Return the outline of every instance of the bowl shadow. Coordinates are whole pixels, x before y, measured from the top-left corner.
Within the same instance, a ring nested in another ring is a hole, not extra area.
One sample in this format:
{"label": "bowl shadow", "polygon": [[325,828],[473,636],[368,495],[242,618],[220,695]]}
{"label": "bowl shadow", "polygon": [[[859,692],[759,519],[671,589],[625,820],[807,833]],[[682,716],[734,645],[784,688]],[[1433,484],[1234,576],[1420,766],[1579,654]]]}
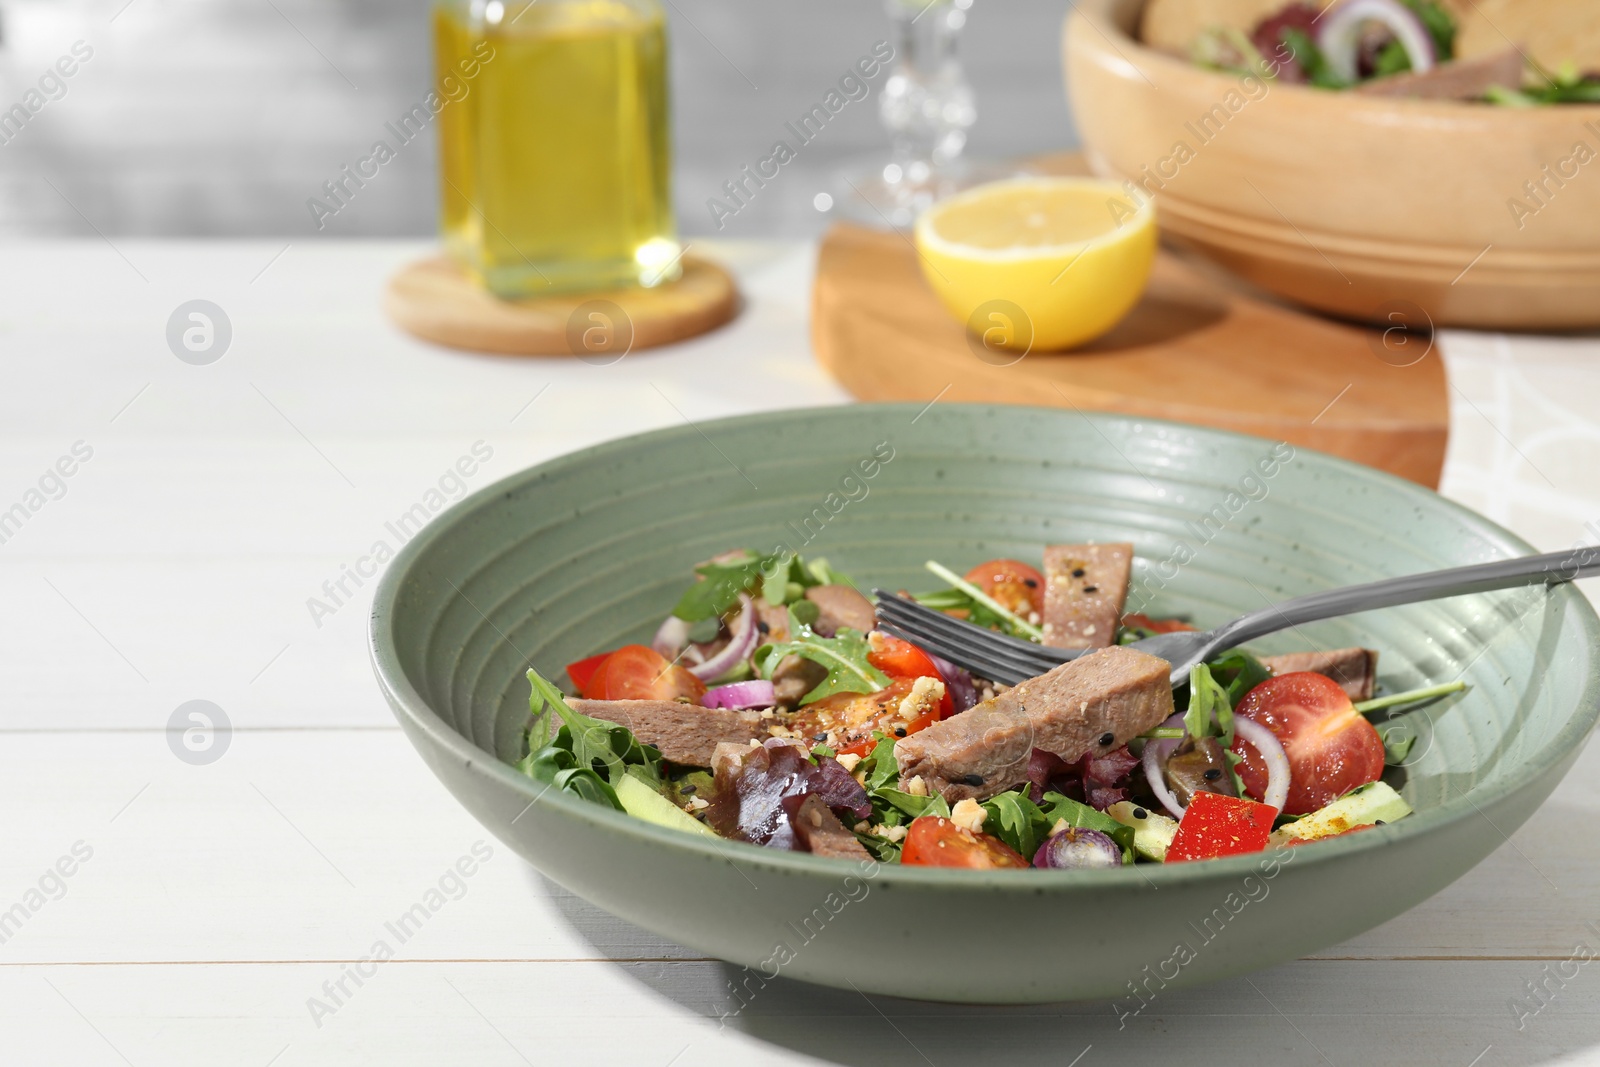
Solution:
{"label": "bowl shadow", "polygon": [[[1327,1051],[1339,1049],[1353,1020],[1349,1015],[1303,1010],[1305,1005],[1350,1004],[1350,989],[1373,967],[1458,968],[1461,962],[1303,960],[1198,988],[1159,992],[1141,1011],[1135,998],[1008,1006],[937,1003],[833,989],[714,960],[616,918],[531,870],[573,931],[630,980],[706,1023],[709,1038],[739,1037],[843,1067],[940,1067],[948,1063],[1030,1062],[1041,1053],[1064,1067],[1103,1061],[1105,1052],[1124,1063],[1161,1063],[1226,1040],[1230,1062],[1288,1067],[1327,1067]],[[1480,985],[1492,988],[1433,1003],[1435,1012],[1372,1009],[1385,1038],[1405,1041],[1407,1063],[1459,1066],[1492,1045],[1495,1063],[1524,1067],[1560,1062],[1600,1046],[1600,1035],[1588,1023],[1600,1009],[1600,987],[1569,1003],[1570,1016],[1538,1020],[1545,1025],[1520,1032],[1502,1003],[1524,976],[1519,972]]]}

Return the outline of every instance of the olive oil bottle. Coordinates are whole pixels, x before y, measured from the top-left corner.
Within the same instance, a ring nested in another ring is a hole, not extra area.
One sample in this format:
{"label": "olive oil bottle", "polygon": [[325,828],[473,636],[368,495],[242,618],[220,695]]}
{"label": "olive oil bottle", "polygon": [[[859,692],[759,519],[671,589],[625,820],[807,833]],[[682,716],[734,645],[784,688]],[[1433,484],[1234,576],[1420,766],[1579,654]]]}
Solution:
{"label": "olive oil bottle", "polygon": [[652,286],[678,277],[678,252],[670,194],[670,139],[664,14],[656,0],[438,0],[434,10],[436,75],[460,82],[438,115],[441,164],[441,227],[447,248],[481,284],[500,297],[515,298],[634,284]]}

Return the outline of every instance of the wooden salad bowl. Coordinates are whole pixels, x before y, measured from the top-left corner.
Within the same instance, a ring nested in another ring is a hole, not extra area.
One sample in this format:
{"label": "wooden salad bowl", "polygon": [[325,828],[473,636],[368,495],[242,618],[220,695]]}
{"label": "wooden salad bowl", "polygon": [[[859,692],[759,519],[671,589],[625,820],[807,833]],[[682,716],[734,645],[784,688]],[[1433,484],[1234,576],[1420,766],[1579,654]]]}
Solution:
{"label": "wooden salad bowl", "polygon": [[1133,182],[1156,198],[1163,231],[1268,291],[1327,313],[1376,323],[1421,325],[1418,308],[1436,325],[1505,329],[1572,330],[1600,327],[1600,104],[1520,109],[1452,101],[1395,99],[1320,90],[1210,70],[1139,43],[1136,30],[1146,0],[1083,0],[1073,6],[1064,26],[1064,62],[1069,100],[1092,168],[1102,175]]}

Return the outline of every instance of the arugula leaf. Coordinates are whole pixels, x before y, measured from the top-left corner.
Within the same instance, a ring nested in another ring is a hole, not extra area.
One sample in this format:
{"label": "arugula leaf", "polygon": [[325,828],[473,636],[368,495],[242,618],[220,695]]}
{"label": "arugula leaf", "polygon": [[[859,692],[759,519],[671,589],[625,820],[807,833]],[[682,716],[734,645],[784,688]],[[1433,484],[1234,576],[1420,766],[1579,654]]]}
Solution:
{"label": "arugula leaf", "polygon": [[1053,823],[1023,792],[1011,791],[996,795],[981,803],[987,814],[982,831],[997,837],[1025,858],[1031,860],[1048,834]]}
{"label": "arugula leaf", "polygon": [[[661,782],[661,755],[655,747],[641,743],[625,726],[579,713],[569,706],[560,690],[531,668],[527,673],[531,687],[530,710],[535,718],[529,732],[530,753],[516,764],[518,770],[532,778],[594,802],[624,810],[613,786],[622,775],[631,771],[658,789]],[[552,738],[550,732],[552,714],[563,722]]]}
{"label": "arugula leaf", "polygon": [[828,673],[824,680],[802,698],[801,704],[811,703],[840,692],[874,693],[890,685],[890,678],[867,661],[870,647],[864,634],[849,628],[841,628],[833,639],[817,635],[791,608],[789,641],[765,644],[756,650],[754,659],[762,678],[770,679],[782,658],[793,653],[825,667]]}
{"label": "arugula leaf", "polygon": [[1382,737],[1385,754],[1385,763],[1389,766],[1403,766],[1417,739],[1415,733],[1402,733],[1396,729],[1384,730]]}
{"label": "arugula leaf", "polygon": [[1206,662],[1212,676],[1223,685],[1230,707],[1235,707],[1244,696],[1257,685],[1271,677],[1271,672],[1258,658],[1243,650],[1235,650]]}
{"label": "arugula leaf", "polygon": [[873,794],[882,799],[888,804],[913,819],[926,815],[932,815],[949,818],[951,813],[948,803],[941,795],[917,796],[884,786]]}
{"label": "arugula leaf", "polygon": [[1029,634],[1013,625],[1011,619],[990,609],[959,588],[951,588],[924,594],[914,594],[913,599],[918,603],[933,610],[944,611],[958,610],[966,612],[965,619],[978,626],[994,630],[1026,640],[1032,640]]}
{"label": "arugula leaf", "polygon": [[871,765],[866,774],[865,785],[869,792],[898,784],[898,766],[893,754],[895,739],[876,731],[875,736],[879,738],[873,750],[867,758]]}
{"label": "arugula leaf", "polygon": [[683,594],[672,613],[679,618],[691,622],[698,622],[727,612],[738,600],[738,596],[755,588],[765,571],[770,569],[774,557],[758,555],[745,549],[742,558],[700,564],[694,572],[702,577]]}
{"label": "arugula leaf", "polygon": [[854,834],[858,840],[878,862],[891,863],[900,863],[901,851],[901,845],[870,833],[858,833]]}
{"label": "arugula leaf", "polygon": [[1133,863],[1133,847],[1134,829],[1118,822],[1110,816],[1092,807],[1055,792],[1046,792],[1039,807],[1049,826],[1053,828],[1058,820],[1065,819],[1069,826],[1102,832],[1113,839],[1122,850],[1125,864]]}
{"label": "arugula leaf", "polygon": [[1319,48],[1305,31],[1293,27],[1282,30],[1281,40],[1291,53],[1295,61],[1306,74],[1310,84],[1319,88],[1338,89],[1348,88],[1349,83],[1332,70]]}
{"label": "arugula leaf", "polygon": [[[1439,62],[1445,62],[1454,58],[1454,43],[1457,30],[1456,20],[1450,11],[1434,0],[1401,0],[1421,21],[1432,39]],[[1411,69],[1408,61],[1404,69]]]}

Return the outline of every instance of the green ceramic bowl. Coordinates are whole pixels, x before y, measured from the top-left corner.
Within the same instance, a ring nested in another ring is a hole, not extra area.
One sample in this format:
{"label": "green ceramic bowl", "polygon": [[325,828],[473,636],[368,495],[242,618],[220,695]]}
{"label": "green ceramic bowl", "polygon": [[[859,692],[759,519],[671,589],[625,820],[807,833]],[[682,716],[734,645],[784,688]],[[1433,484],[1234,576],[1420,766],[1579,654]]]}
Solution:
{"label": "green ceramic bowl", "polygon": [[1407,766],[1389,773],[1418,812],[1390,826],[1280,854],[1107,871],[975,872],[853,864],[680,834],[541,788],[505,764],[521,755],[528,708],[527,664],[561,680],[564,663],[628,641],[646,641],[676,600],[691,565],[731,546],[789,546],[827,559],[865,584],[927,590],[938,583],[921,566],[934,557],[958,569],[997,555],[1037,560],[1049,541],[1128,540],[1137,546],[1133,605],[1214,624],[1265,601],[1353,582],[1527,553],[1530,547],[1494,524],[1415,485],[1341,460],[1248,437],[1162,422],[1024,407],[861,405],[767,414],[652,432],[552,460],[475,494],[442,515],[398,554],[377,589],[370,636],[377,677],[403,728],[436,775],[488,829],[554,881],[630,922],[750,969],[740,981],[751,994],[776,974],[833,986],[947,1001],[1016,1003],[1109,996],[1130,1013],[1164,989],[1247,972],[1326,947],[1398,915],[1447,885],[1489,854],[1544,801],[1574,760],[1600,709],[1596,615],[1577,590],[1516,591],[1399,608],[1324,623],[1261,642],[1260,652],[1359,644],[1381,649],[1380,680],[1391,690],[1465,677],[1471,690],[1380,724],[1418,734]]}

